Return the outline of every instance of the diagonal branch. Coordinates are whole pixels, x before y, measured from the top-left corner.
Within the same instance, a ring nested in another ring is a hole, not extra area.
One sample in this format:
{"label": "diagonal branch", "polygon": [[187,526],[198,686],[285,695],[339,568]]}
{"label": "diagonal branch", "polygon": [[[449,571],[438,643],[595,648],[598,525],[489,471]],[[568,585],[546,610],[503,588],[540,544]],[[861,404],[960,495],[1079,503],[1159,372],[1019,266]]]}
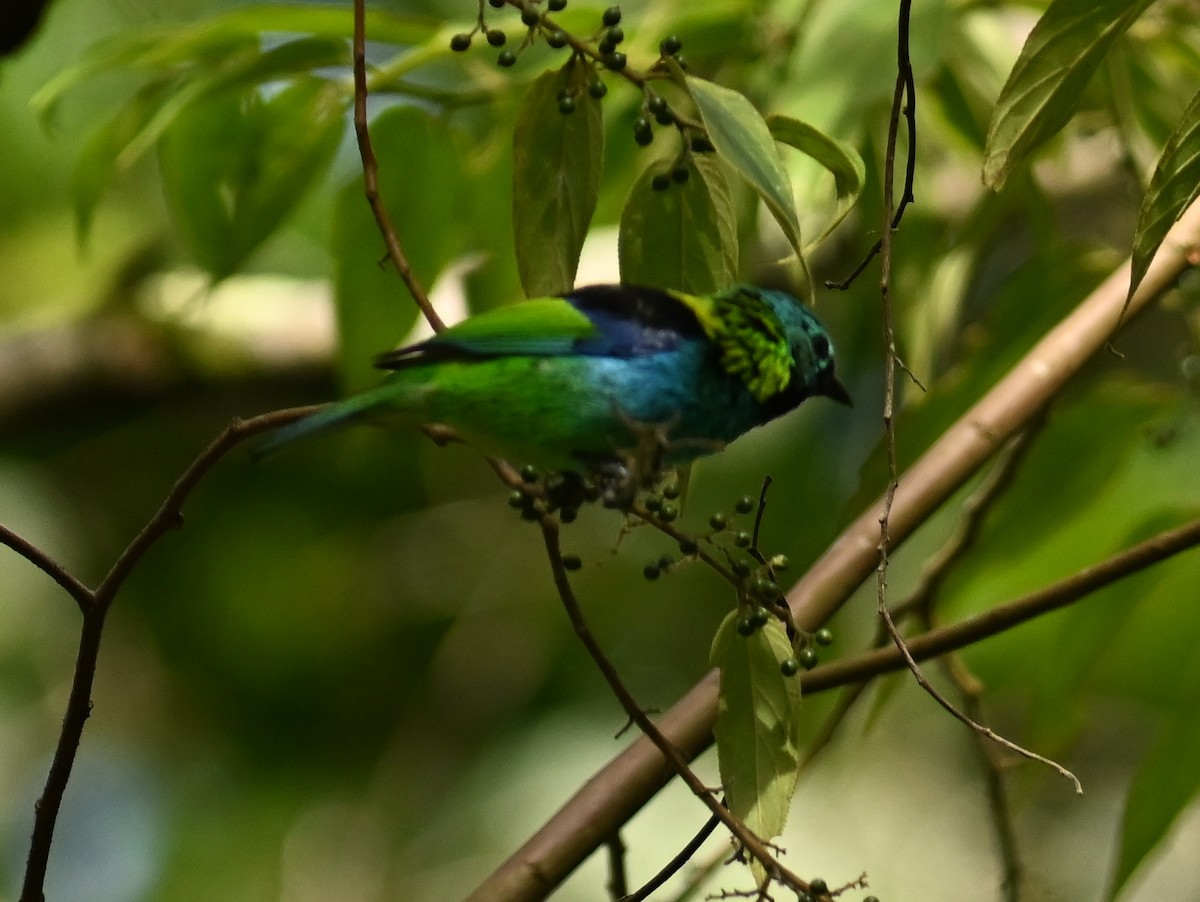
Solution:
{"label": "diagonal branch", "polygon": [[[1129,262],[1118,268],[1032,349],[904,473],[894,500],[889,526],[894,550],[1012,436],[1024,429],[1113,334],[1128,289]],[[471,899],[541,899],[593,850],[577,831],[601,830],[607,836],[647,802],[671,775],[657,749],[645,738],[637,740],[599,771],[561,810],[476,889]],[[790,592],[789,603],[801,628],[814,628],[827,620],[873,572],[878,560],[880,502],[875,503],[849,525]],[[1169,289],[1190,265],[1189,256],[1200,244],[1200,204],[1193,205],[1176,223],[1131,302],[1126,322]],[[690,759],[710,745],[717,700],[717,677],[713,670],[658,720],[659,730]],[[915,658],[920,656],[916,639],[910,645]]]}

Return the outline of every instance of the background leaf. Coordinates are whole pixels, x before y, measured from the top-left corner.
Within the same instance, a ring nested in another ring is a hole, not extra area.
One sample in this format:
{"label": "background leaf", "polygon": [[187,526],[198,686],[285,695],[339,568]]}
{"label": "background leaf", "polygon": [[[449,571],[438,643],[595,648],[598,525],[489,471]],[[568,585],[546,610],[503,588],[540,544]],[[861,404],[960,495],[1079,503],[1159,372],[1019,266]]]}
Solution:
{"label": "background leaf", "polygon": [[193,254],[216,280],[232,274],[293,209],[311,186],[323,176],[342,137],[347,99],[339,87],[321,79],[308,78],[296,82],[266,101],[256,89],[222,93],[197,101],[182,112],[160,141],[159,154],[166,192]]}
{"label": "background leaf", "polygon": [[1142,203],[1133,243],[1129,297],[1133,295],[1145,274],[1155,253],[1173,224],[1200,194],[1200,92],[1188,106],[1163,150]]}
{"label": "background leaf", "polygon": [[657,163],[645,168],[632,187],[620,223],[619,252],[622,281],[696,293],[704,293],[726,288],[738,278],[738,241],[736,217],[728,184],[720,163],[709,154],[690,154],[686,162],[687,180],[681,184],[673,180],[665,190],[654,190],[652,183],[656,175],[665,175],[671,168]]}
{"label": "background leaf", "polygon": [[722,783],[730,810],[761,838],[768,840],[780,834],[786,822],[796,782],[800,757],[800,684],[797,678],[782,676],[780,664],[794,654],[781,624],[773,619],[747,638],[737,633],[738,611],[734,610],[720,624],[712,646],[711,663],[720,669],[720,687],[717,720],[714,728]]}
{"label": "background leaf", "polygon": [[1076,110],[1085,86],[1114,42],[1154,0],[1054,0],[1031,32],[1001,92],[989,127],[983,173],[985,184],[998,191],[1014,167],[1062,128]]}
{"label": "background leaf", "polygon": [[[560,294],[573,288],[580,253],[596,205],[603,164],[604,134],[601,104],[584,90],[585,69],[570,63],[561,70],[541,74],[530,87],[516,123],[513,140],[513,219],[517,261],[522,285],[527,297]],[[567,115],[559,111],[559,94],[563,91],[576,91],[576,109]]]}

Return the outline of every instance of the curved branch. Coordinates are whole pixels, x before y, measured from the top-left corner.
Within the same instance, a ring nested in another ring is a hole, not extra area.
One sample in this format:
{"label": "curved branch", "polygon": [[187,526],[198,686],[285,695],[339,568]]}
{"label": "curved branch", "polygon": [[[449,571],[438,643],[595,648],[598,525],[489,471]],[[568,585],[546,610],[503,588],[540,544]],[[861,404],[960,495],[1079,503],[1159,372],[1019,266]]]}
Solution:
{"label": "curved branch", "polygon": [[93,592],[55,560],[40,548],[4,526],[0,524],[0,544],[5,545],[40,569],[52,579],[75,600],[81,611],[85,612],[96,602]]}

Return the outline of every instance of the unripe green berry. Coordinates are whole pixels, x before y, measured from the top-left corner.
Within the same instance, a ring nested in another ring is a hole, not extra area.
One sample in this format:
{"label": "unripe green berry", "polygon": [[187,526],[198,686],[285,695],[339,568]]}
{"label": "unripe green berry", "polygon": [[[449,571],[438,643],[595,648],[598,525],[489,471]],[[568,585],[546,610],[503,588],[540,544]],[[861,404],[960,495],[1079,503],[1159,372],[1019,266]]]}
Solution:
{"label": "unripe green berry", "polygon": [[608,90],[606,85],[601,79],[596,78],[588,85],[588,94],[594,98],[601,99],[606,95]]}
{"label": "unripe green berry", "polygon": [[804,669],[809,670],[813,668],[818,662],[818,655],[815,649],[810,647],[806,647],[799,652],[798,658],[799,662]]}
{"label": "unripe green berry", "polygon": [[450,49],[455,52],[463,52],[469,49],[471,42],[471,35],[466,33],[454,34],[450,41]]}
{"label": "unripe green berry", "polygon": [[627,63],[627,59],[624,53],[617,51],[607,55],[604,60],[605,65],[610,69],[617,71],[624,69]]}
{"label": "unripe green berry", "polygon": [[561,114],[569,114],[575,111],[576,107],[576,103],[573,96],[568,95],[558,99],[558,108]]}
{"label": "unripe green berry", "polygon": [[602,17],[602,21],[605,26],[616,26],[621,20],[622,14],[621,9],[617,6],[612,6],[603,11]]}
{"label": "unripe green berry", "polygon": [[814,640],[818,645],[825,646],[830,646],[834,640],[833,632],[828,628],[823,627],[815,632],[814,636]]}
{"label": "unripe green berry", "polygon": [[508,505],[514,508],[520,508],[524,506],[526,502],[526,496],[521,490],[513,490],[508,497]]}
{"label": "unripe green berry", "polygon": [[511,49],[504,49],[497,55],[497,65],[507,68],[513,66],[517,60],[517,55]]}
{"label": "unripe green berry", "polygon": [[727,526],[727,518],[723,513],[717,512],[712,515],[709,520],[709,525],[713,530],[720,531],[724,530]]}
{"label": "unripe green berry", "polygon": [[531,27],[537,25],[540,20],[540,15],[535,7],[531,3],[527,3],[522,10],[521,17],[521,21],[526,25]]}
{"label": "unripe green berry", "polygon": [[662,56],[673,56],[681,50],[682,46],[682,42],[678,36],[671,35],[661,40],[659,49]]}
{"label": "unripe green berry", "polygon": [[671,177],[677,184],[683,184],[687,182],[690,177],[690,169],[685,165],[681,165],[674,167],[671,173]]}
{"label": "unripe green berry", "polygon": [[738,514],[747,514],[753,511],[755,504],[754,500],[748,496],[742,496],[735,504],[735,509]]}
{"label": "unripe green berry", "polygon": [[664,503],[659,513],[659,518],[664,522],[673,522],[678,516],[678,508],[675,504]]}
{"label": "unripe green berry", "polygon": [[736,533],[734,539],[734,546],[741,548],[747,548],[751,545],[752,537],[750,533],[744,530]]}
{"label": "unripe green berry", "polygon": [[579,570],[582,566],[582,559],[577,555],[570,554],[562,556],[562,564],[565,570],[572,571]]}
{"label": "unripe green berry", "polygon": [[501,47],[506,43],[507,39],[506,33],[497,29],[493,29],[486,32],[486,38],[489,44],[494,47]]}
{"label": "unripe green berry", "polygon": [[645,579],[652,581],[656,580],[660,576],[661,572],[656,562],[652,562],[645,565],[642,572]]}
{"label": "unripe green berry", "polygon": [[651,182],[651,186],[654,191],[663,191],[670,187],[671,183],[670,177],[665,173],[658,173],[653,176]]}
{"label": "unripe green berry", "polygon": [[568,41],[568,36],[563,30],[554,30],[547,35],[546,40],[548,45],[555,49],[559,49],[567,45]]}
{"label": "unripe green berry", "polygon": [[730,566],[734,575],[740,578],[744,578],[749,575],[751,569],[749,564],[744,560],[739,559],[732,562]]}
{"label": "unripe green berry", "polygon": [[[672,500],[680,498],[681,490],[679,484],[676,482],[672,482],[663,488],[662,493],[664,498]],[[646,120],[638,120],[643,122]],[[649,127],[648,122],[646,127]]]}
{"label": "unripe green berry", "polygon": [[780,662],[780,672],[786,677],[791,677],[796,675],[800,669],[800,663],[794,658],[788,658]]}

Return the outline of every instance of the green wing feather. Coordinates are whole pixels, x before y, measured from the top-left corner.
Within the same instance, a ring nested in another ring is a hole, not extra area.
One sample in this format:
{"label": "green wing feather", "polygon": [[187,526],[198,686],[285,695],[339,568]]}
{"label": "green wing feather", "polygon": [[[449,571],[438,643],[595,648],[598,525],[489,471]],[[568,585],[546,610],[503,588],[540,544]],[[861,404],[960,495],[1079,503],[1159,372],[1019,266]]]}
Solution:
{"label": "green wing feather", "polygon": [[401,368],[408,365],[461,356],[550,355],[570,353],[577,341],[595,336],[598,330],[588,317],[562,298],[540,298],[501,307],[474,316],[446,329],[427,341],[384,354],[376,361],[378,366],[385,368]]}
{"label": "green wing feather", "polygon": [[756,399],[763,402],[782,391],[790,383],[793,359],[786,331],[772,310],[753,288],[740,287],[715,295],[702,297],[672,292],[675,297],[694,311],[706,334],[720,350],[719,362],[725,371],[742,379]]}

